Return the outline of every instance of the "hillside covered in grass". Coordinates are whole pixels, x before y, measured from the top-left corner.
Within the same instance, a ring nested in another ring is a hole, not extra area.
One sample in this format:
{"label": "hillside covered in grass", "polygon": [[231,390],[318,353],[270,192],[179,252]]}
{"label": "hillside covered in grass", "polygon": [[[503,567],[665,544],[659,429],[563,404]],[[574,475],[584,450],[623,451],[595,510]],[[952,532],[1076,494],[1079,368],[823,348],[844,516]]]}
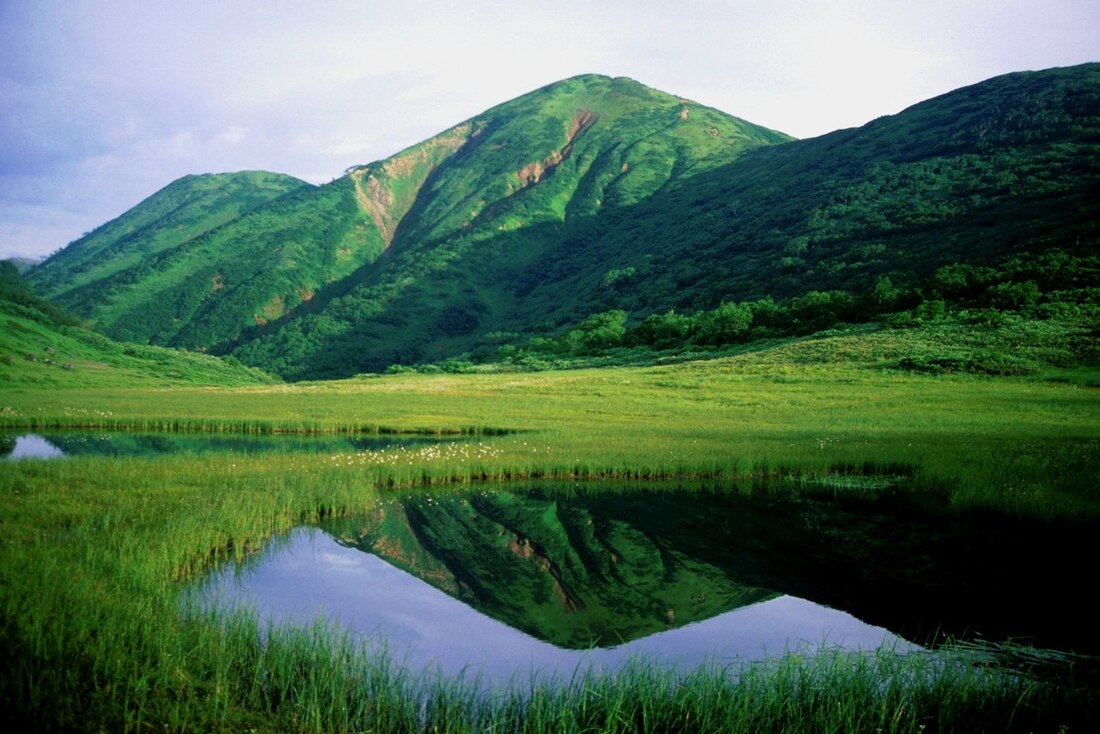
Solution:
{"label": "hillside covered in grass", "polygon": [[[359,312],[321,318],[322,329],[336,318],[344,336],[362,345],[366,337],[346,331],[369,320],[393,339],[421,340],[438,324],[470,319],[457,304],[466,302],[466,286],[495,290],[494,272],[468,269],[498,258],[509,270],[522,269],[561,237],[533,238],[531,227],[541,222],[558,222],[605,205],[632,204],[693,171],[726,163],[753,146],[787,140],[784,136],[623,79],[587,76],[555,84],[498,107],[382,162],[355,167],[327,186],[302,188],[250,211],[221,227],[206,231],[116,272],[101,271],[89,286],[71,292],[54,286],[54,277],[76,285],[82,253],[93,250],[93,242],[76,242],[31,276],[36,285],[116,338],[220,351],[275,330],[289,320],[352,303]],[[428,312],[428,320],[420,330],[386,323],[383,312],[405,311],[412,302]],[[499,234],[513,231],[512,244],[502,248]],[[470,277],[456,277],[451,264],[457,262]],[[447,280],[443,293],[435,293],[437,275]],[[135,248],[119,241],[117,247],[130,253]],[[314,347],[311,357],[326,359]]]}
{"label": "hillside covered in grass", "polygon": [[[354,167],[327,186],[298,188],[218,226],[113,272],[79,276],[76,255],[89,244],[75,242],[30,275],[33,282],[116,338],[226,353],[290,379],[329,378],[457,359],[470,362],[524,361],[526,354],[638,346],[675,351],[807,334],[843,323],[877,321],[903,311],[921,322],[955,309],[1004,309],[1087,324],[1096,307],[1095,254],[1100,211],[1100,64],[1006,75],[935,98],[861,127],[800,141],[625,79],[588,75],[553,84],[487,111],[384,161]],[[82,286],[63,292],[55,283],[82,279]]]}
{"label": "hillside covered in grass", "polygon": [[99,387],[141,385],[237,385],[270,383],[275,379],[257,369],[243,366],[237,361],[162,347],[119,343],[84,327],[77,318],[35,295],[23,283],[15,266],[0,261],[0,383],[8,388],[55,387]]}
{"label": "hillside covered in grass", "polygon": [[180,245],[203,235],[289,192],[309,184],[287,175],[258,171],[226,174],[189,175],[177,180],[149,197],[119,217],[95,229],[50,258],[33,272],[35,285],[44,296],[57,300],[75,312],[88,316],[103,305],[102,283],[124,283],[151,270]]}

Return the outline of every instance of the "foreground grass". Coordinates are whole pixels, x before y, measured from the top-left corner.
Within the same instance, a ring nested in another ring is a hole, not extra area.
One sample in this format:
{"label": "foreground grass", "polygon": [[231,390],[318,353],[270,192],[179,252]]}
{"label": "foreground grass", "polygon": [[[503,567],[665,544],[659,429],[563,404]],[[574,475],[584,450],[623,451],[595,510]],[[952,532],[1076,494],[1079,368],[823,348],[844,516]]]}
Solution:
{"label": "foreground grass", "polygon": [[425,460],[415,473],[441,480],[540,477],[578,478],[743,477],[759,474],[904,470],[927,491],[947,493],[957,506],[986,506],[994,510],[1064,517],[1094,516],[1100,504],[1094,488],[1100,443],[1100,393],[1092,372],[1059,374],[1055,381],[1041,378],[986,378],[962,375],[933,376],[833,364],[799,363],[787,358],[723,359],[675,366],[488,375],[399,375],[323,383],[223,388],[6,389],[0,396],[0,426],[36,429],[78,427],[147,430],[395,432],[501,434],[491,442],[499,455],[492,460]]}
{"label": "foreground grass", "polygon": [[413,681],[327,629],[271,630],[265,637],[249,617],[198,619],[180,614],[180,582],[195,578],[217,561],[245,558],[272,535],[297,524],[364,510],[391,488],[526,478],[748,478],[774,475],[907,474],[910,491],[929,494],[960,512],[1008,513],[1047,522],[1096,522],[1100,392],[1075,381],[928,376],[846,367],[716,361],[667,367],[521,375],[399,376],[317,384],[219,389],[5,389],[0,396],[0,421],[9,426],[183,427],[191,430],[476,432],[488,428],[516,433],[476,438],[448,451],[429,448],[374,454],[217,456],[0,463],[0,651],[7,664],[0,681],[0,705],[10,720],[37,730],[116,731],[646,731],[1006,731],[1088,730],[1096,725],[1096,688],[1090,680],[1068,679],[1052,684],[972,666],[944,666],[919,656],[825,657],[747,669],[734,685],[723,671],[703,671],[683,681],[641,668],[620,679],[589,679],[565,690],[534,687],[487,700],[460,683]]}

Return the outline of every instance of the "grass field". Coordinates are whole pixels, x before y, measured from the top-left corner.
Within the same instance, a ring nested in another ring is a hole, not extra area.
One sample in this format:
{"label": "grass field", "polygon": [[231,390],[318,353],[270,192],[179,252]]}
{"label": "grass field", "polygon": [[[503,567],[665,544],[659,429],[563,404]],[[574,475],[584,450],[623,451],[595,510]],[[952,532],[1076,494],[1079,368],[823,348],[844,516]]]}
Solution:
{"label": "grass field", "polygon": [[730,478],[905,473],[909,491],[928,494],[957,512],[1003,513],[1053,523],[1096,523],[1100,508],[1095,482],[1100,473],[1100,395],[1091,373],[1011,378],[916,374],[846,362],[818,364],[772,355],[654,367],[485,375],[399,375],[334,382],[223,388],[5,388],[0,395],[0,428],[80,427],[256,431],[375,431],[483,434],[447,448],[422,447],[377,454],[204,455],[114,459],[85,457],[49,462],[0,462],[0,586],[3,590],[0,644],[8,667],[0,679],[0,702],[8,719],[41,730],[64,731],[657,731],[976,731],[1082,731],[1096,724],[1096,686],[1086,678],[1046,684],[981,668],[890,657],[791,660],[745,673],[737,685],[712,670],[682,682],[642,669],[619,680],[589,680],[567,691],[534,690],[486,702],[458,684],[414,681],[377,660],[363,659],[349,641],[326,629],[273,631],[263,644],[254,619],[196,619],[180,614],[179,585],[223,559],[244,558],[273,534],[302,522],[363,510],[390,488],[517,479]]}

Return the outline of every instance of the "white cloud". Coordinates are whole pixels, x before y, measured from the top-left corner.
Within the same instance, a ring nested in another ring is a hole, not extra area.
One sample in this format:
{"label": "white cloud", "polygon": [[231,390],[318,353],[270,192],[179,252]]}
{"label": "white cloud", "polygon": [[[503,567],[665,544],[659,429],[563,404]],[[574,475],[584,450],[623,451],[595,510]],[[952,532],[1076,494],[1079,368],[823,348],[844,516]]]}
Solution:
{"label": "white cloud", "polygon": [[246,139],[248,135],[248,129],[242,126],[234,125],[227,129],[217,137],[217,141],[223,143],[234,146],[240,143]]}

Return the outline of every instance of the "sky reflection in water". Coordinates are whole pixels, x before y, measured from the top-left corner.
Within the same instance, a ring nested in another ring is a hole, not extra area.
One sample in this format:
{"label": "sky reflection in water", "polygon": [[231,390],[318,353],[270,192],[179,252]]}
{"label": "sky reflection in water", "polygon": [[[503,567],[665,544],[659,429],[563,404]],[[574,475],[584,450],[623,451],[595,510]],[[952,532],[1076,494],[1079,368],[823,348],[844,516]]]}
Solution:
{"label": "sky reflection in water", "polygon": [[467,437],[443,437],[411,435],[339,434],[246,434],[224,433],[137,433],[122,431],[73,431],[42,434],[0,431],[0,458],[19,459],[55,459],[70,456],[151,456],[181,454],[235,453],[242,454],[285,453],[311,453],[316,454],[373,452],[445,445],[466,441]]}
{"label": "sky reflection in water", "polygon": [[14,440],[14,445],[7,458],[14,460],[29,459],[49,459],[60,458],[65,455],[63,451],[43,437],[35,434],[18,435]]}
{"label": "sky reflection in water", "polygon": [[783,596],[616,646],[583,651],[563,649],[537,639],[489,617],[372,554],[341,545],[318,529],[298,528],[246,569],[224,568],[202,585],[204,597],[228,608],[254,607],[264,619],[307,625],[320,616],[385,645],[393,661],[415,672],[438,670],[446,676],[480,677],[484,683],[526,682],[532,674],[568,677],[577,669],[616,670],[635,657],[678,670],[692,669],[703,663],[725,664],[740,660],[759,660],[791,650],[815,650],[822,645],[847,649],[873,650],[885,645],[908,651],[915,647],[882,628],[863,623],[851,615],[791,596]]}

